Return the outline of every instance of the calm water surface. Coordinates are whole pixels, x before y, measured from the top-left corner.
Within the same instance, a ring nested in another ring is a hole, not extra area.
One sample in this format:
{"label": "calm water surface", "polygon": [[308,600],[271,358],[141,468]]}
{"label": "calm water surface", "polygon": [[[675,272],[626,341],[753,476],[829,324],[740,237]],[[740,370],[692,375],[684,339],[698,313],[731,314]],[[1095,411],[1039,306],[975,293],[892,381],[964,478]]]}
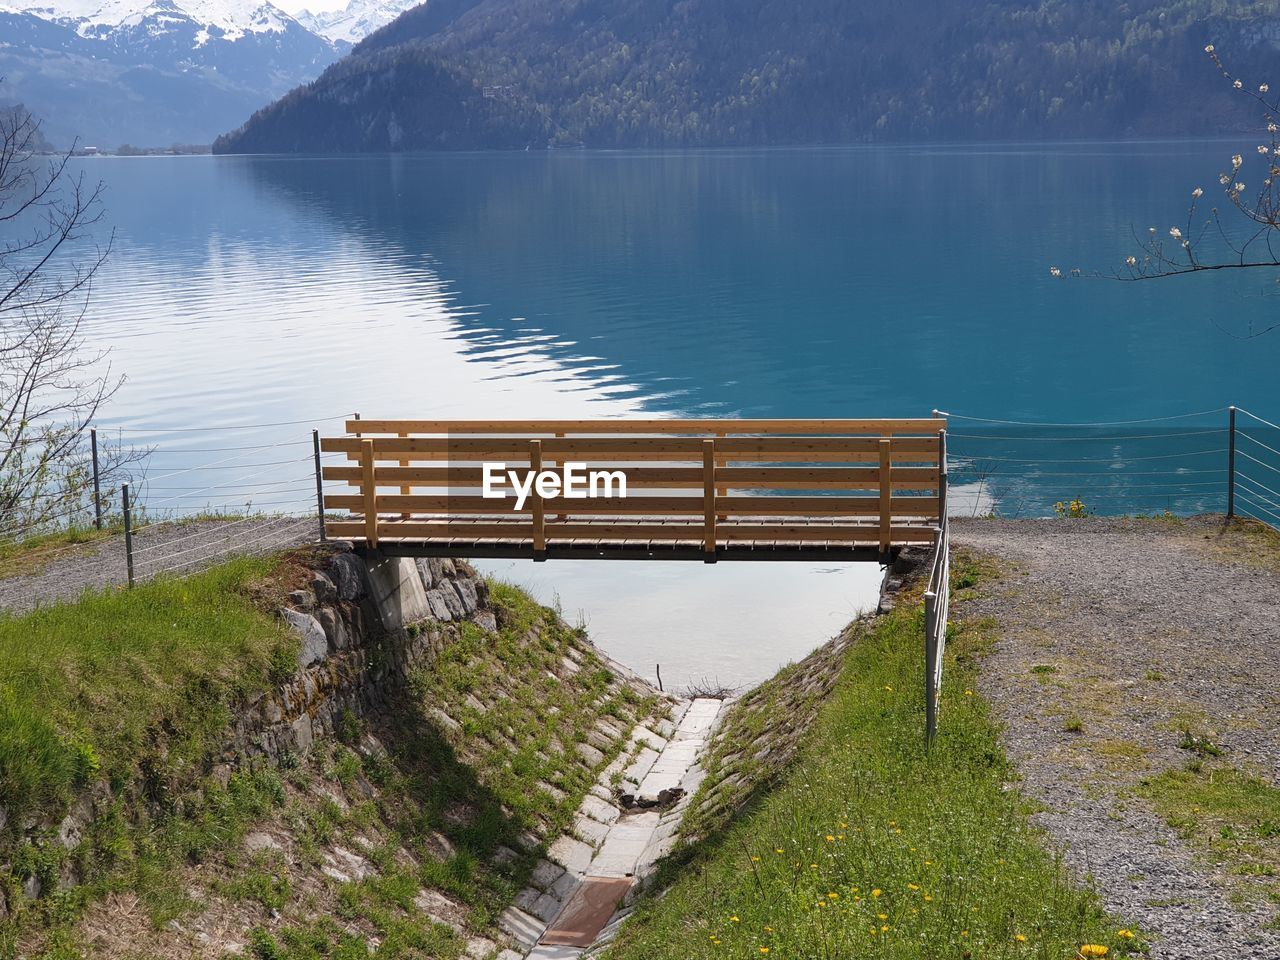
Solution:
{"label": "calm water surface", "polygon": [[[333,429],[342,416],[615,416],[631,414],[840,417],[921,416],[933,408],[1010,420],[1132,420],[1239,405],[1280,414],[1279,340],[1245,341],[1229,335],[1280,310],[1263,293],[1272,277],[1217,275],[1136,285],[1050,279],[1049,265],[1110,269],[1132,250],[1130,230],[1181,223],[1192,187],[1216,188],[1216,174],[1239,145],[1180,143],[987,148],[931,147],[660,154],[590,153],[282,158],[147,158],[86,160],[85,171],[104,180],[117,249],[95,292],[89,327],[129,379],[109,412],[109,424],[131,440],[157,444],[147,496],[156,510],[239,505],[250,488],[262,509],[308,510],[309,429]],[[657,662],[671,683],[705,676],[736,684],[761,678],[822,640],[867,601],[878,571],[864,567],[600,564],[491,565],[583,617],[610,652],[649,675]],[[974,508],[1047,512],[1055,497],[1087,491],[1101,510],[1217,508],[1221,414],[1176,421],[1183,433],[1146,428],[1101,430],[1082,443],[1031,429],[954,423],[958,473]],[[329,419],[249,430],[234,425]]]}

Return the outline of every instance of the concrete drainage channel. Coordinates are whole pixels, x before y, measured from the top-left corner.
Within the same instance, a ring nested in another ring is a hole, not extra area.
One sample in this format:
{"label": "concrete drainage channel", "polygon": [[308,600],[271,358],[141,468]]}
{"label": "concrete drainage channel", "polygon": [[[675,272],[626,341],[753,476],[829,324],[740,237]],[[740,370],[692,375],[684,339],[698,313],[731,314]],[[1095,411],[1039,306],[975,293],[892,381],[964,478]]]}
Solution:
{"label": "concrete drainage channel", "polygon": [[522,891],[500,919],[501,928],[523,947],[523,953],[505,950],[497,960],[569,960],[587,955],[610,940],[630,910],[630,903],[659,860],[674,847],[678,826],[704,775],[698,762],[728,701],[700,698],[676,704],[670,717],[651,730],[640,725],[632,732],[630,750],[604,770],[576,813],[572,835],[560,836],[532,874],[531,885]]}

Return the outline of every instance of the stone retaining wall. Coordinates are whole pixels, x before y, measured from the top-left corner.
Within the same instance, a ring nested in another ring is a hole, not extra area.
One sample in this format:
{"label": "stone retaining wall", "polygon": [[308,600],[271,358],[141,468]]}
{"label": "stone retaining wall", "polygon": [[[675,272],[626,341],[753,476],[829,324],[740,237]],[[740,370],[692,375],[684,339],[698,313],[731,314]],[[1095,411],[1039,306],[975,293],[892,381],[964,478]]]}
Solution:
{"label": "stone retaining wall", "polygon": [[307,587],[292,592],[280,615],[303,638],[297,672],[291,679],[254,698],[236,717],[224,750],[224,762],[263,756],[273,763],[304,753],[316,738],[332,736],[345,713],[359,719],[386,710],[403,692],[410,670],[428,662],[458,636],[458,623],[469,619],[490,632],[498,628],[484,579],[467,563],[448,559],[360,558],[344,543],[334,543],[327,558],[320,554]]}

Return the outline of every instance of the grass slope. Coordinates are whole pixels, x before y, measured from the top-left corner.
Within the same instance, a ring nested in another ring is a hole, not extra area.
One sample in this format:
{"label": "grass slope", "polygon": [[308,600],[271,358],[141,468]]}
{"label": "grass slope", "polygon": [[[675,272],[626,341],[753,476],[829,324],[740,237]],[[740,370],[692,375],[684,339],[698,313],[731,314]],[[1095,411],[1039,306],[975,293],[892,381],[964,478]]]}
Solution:
{"label": "grass slope", "polygon": [[[725,829],[691,847],[683,862],[666,866],[673,885],[662,898],[645,900],[608,954],[610,960],[692,960],[729,957],[858,958],[1071,958],[1087,945],[1084,955],[1124,956],[1140,942],[1104,915],[1093,893],[1074,884],[1028,820],[1026,803],[1006,785],[1015,775],[1002,752],[986,703],[972,691],[977,659],[989,639],[989,623],[952,624],[938,741],[927,751],[922,741],[922,609],[910,596],[886,617],[858,624],[840,682],[783,778]],[[970,588],[985,573],[958,557],[956,584]]]}
{"label": "grass slope", "polygon": [[120,787],[135,776],[137,759],[153,745],[156,730],[169,733],[167,765],[175,770],[199,758],[227,724],[229,705],[252,690],[262,689],[273,675],[286,676],[296,668],[297,640],[254,602],[249,589],[269,576],[273,560],[240,559],[182,580],[157,580],[131,591],[111,590],[87,594],[77,603],[51,605],[21,616],[0,613],[0,801],[15,822],[28,814],[47,814],[66,802],[75,788],[101,776]]}

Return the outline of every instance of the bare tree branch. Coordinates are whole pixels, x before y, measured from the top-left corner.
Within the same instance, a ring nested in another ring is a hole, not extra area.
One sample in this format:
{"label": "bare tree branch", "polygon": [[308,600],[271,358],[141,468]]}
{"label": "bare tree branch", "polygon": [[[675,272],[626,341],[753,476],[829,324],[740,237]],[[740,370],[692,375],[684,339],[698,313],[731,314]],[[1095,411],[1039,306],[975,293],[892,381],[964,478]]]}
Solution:
{"label": "bare tree branch", "polygon": [[[124,381],[110,369],[104,350],[88,349],[82,330],[94,279],[111,251],[113,235],[100,244],[93,237],[102,219],[103,183],[89,184],[69,166],[75,147],[47,163],[36,156],[43,143],[38,120],[20,107],[0,112],[0,220],[15,236],[0,248],[0,537],[16,537],[51,524],[65,524],[91,512],[92,462],[87,442],[90,425]],[[104,442],[99,447],[100,474],[107,486],[145,454]]]}

